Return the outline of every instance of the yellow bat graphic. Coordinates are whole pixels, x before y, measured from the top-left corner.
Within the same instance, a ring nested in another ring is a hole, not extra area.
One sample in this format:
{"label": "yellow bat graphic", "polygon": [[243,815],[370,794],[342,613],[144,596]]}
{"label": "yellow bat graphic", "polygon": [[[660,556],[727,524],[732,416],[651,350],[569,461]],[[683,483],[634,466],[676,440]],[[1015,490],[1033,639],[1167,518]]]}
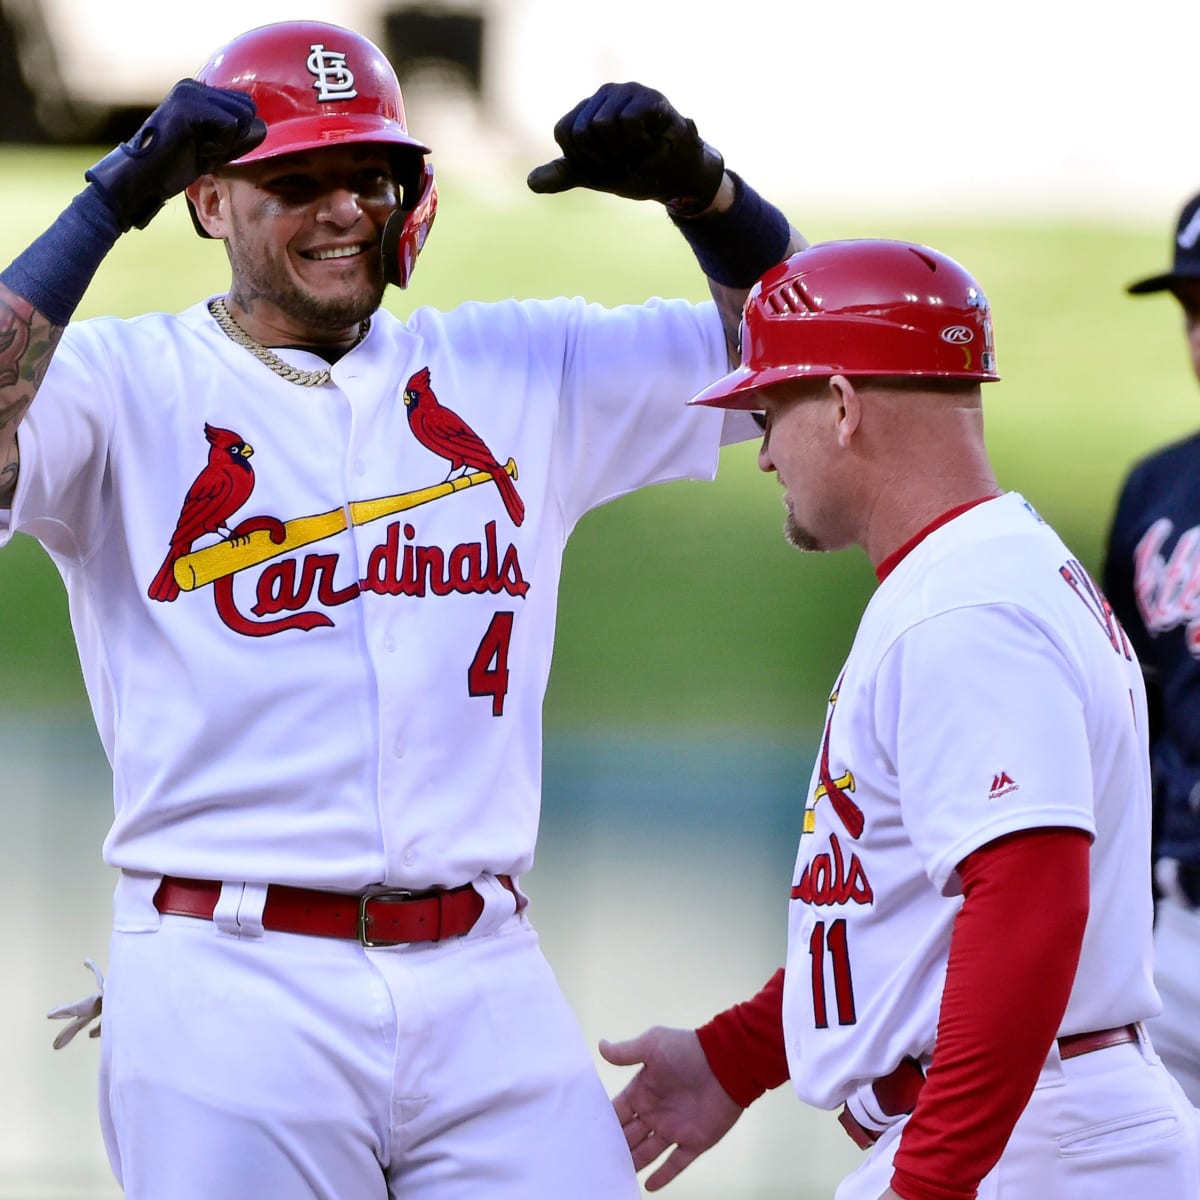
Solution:
{"label": "yellow bat graphic", "polygon": [[[216,580],[292,552],[299,548],[338,534],[347,528],[347,508],[338,508],[322,514],[295,518],[284,523],[285,538],[279,542],[273,541],[268,531],[258,530],[242,538],[223,541],[182,556],[174,565],[174,576],[181,589],[189,591],[212,583]],[[481,471],[464,475],[429,487],[372,500],[353,502],[348,506],[350,523],[356,526],[411,509],[483,482],[492,482],[491,474]],[[509,458],[503,470],[514,480],[518,477],[515,460]]]}

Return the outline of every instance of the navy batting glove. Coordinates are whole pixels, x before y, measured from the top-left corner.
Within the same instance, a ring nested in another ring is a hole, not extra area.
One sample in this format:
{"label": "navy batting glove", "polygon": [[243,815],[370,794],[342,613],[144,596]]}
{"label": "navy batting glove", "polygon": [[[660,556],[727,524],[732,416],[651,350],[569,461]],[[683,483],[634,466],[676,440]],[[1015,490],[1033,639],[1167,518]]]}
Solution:
{"label": "navy batting glove", "polygon": [[604,84],[594,95],[578,104],[557,122],[553,132],[563,156],[534,168],[527,178],[528,187],[536,193],[557,193],[580,186],[636,200],[656,200],[669,205],[676,215],[691,215],[706,210],[716,195],[725,172],[722,156],[700,138],[694,122],[678,113],[660,92],[634,82]]}
{"label": "navy batting glove", "polygon": [[124,232],[134,226],[144,229],[169,198],[184,190],[193,180],[249,152],[266,137],[266,123],[257,117],[254,102],[247,94],[235,90],[211,87],[189,78],[180,81],[130,140],[120,145],[84,173],[86,179],[98,189]]}

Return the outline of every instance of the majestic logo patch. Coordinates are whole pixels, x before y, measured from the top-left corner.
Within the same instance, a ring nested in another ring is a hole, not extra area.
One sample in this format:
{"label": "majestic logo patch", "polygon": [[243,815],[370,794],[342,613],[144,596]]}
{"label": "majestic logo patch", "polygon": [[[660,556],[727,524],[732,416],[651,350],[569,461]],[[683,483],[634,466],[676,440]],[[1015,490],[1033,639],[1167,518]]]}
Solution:
{"label": "majestic logo patch", "polygon": [[319,102],[356,99],[355,81],[353,73],[346,63],[345,53],[326,50],[323,44],[311,44],[311,53],[307,60],[307,69],[316,77],[313,86]]}
{"label": "majestic logo patch", "polygon": [[1013,791],[1018,790],[1018,786],[1006,772],[1002,771],[994,776],[989,794],[989,799],[996,799]]}

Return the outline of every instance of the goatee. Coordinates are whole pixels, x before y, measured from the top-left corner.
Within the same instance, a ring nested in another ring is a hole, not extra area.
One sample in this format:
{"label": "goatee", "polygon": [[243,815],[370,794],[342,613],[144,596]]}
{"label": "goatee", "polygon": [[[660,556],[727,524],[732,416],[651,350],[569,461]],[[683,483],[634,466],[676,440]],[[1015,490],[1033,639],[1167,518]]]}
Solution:
{"label": "goatee", "polygon": [[821,549],[815,537],[797,523],[790,511],[785,518],[784,532],[787,541],[794,547],[802,551],[817,551]]}

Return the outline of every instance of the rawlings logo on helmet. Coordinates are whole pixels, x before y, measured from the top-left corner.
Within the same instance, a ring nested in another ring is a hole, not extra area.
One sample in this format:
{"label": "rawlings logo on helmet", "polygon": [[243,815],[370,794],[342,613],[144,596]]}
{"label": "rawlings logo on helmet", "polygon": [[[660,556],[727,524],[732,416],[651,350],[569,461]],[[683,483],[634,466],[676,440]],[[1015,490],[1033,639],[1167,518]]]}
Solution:
{"label": "rawlings logo on helmet", "polygon": [[942,329],[939,336],[947,343],[953,345],[965,345],[973,340],[974,334],[970,329],[962,325],[954,325]]}
{"label": "rawlings logo on helmet", "polygon": [[354,99],[358,96],[354,86],[354,75],[346,63],[346,54],[342,52],[327,51],[322,43],[315,43],[310,46],[311,53],[306,62],[307,69],[316,77],[312,87],[317,91],[317,101],[322,102]]}

